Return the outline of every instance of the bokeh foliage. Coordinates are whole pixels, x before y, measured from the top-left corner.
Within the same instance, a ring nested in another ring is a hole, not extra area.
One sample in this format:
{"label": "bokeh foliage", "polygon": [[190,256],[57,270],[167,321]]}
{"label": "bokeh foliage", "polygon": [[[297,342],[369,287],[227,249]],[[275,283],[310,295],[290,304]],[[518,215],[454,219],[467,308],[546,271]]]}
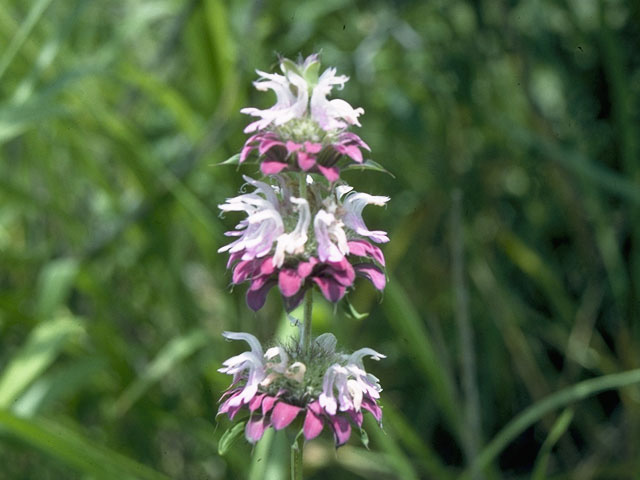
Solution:
{"label": "bokeh foliage", "polygon": [[[104,478],[177,479],[286,478],[288,438],[270,434],[254,449],[239,441],[224,458],[217,455],[217,444],[227,424],[215,425],[216,400],[229,381],[215,369],[240,347],[222,342],[221,330],[249,330],[264,340],[291,331],[275,294],[256,316],[244,305],[244,287],[230,291],[225,256],[216,253],[236,218],[218,218],[217,205],[236,192],[242,180],[234,167],[213,166],[240,150],[246,118],[237,112],[243,105],[267,106],[269,99],[253,91],[254,69],[271,70],[279,53],[290,57],[322,50],[322,61],[351,76],[342,96],[366,111],[359,134],[372,146],[373,158],[396,176],[348,171],[346,178],[360,190],[393,197],[388,209],[366,212],[368,224],[391,232],[387,247],[389,284],[382,299],[364,282],[350,298],[356,309],[371,315],[356,319],[341,308],[319,303],[313,315],[316,332],[333,330],[348,350],[369,346],[389,356],[371,367],[384,385],[385,434],[370,425],[370,452],[354,440],[334,454],[329,436],[306,446],[307,478],[458,478],[480,457],[489,465],[478,478],[633,478],[640,474],[640,391],[635,377],[603,377],[640,367],[640,6],[636,1],[610,0],[251,1],[247,0],[4,1],[0,16],[0,479]],[[533,414],[498,448],[486,448],[513,418],[528,407]],[[553,392],[561,392],[559,403],[544,403]]]}

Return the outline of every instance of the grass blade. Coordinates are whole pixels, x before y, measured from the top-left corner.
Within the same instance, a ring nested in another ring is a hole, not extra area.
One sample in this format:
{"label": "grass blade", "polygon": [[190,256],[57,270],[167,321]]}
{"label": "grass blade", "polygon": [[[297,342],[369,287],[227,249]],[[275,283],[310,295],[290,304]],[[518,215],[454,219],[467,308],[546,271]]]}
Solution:
{"label": "grass blade", "polygon": [[33,5],[26,18],[14,36],[11,42],[0,59],[0,80],[16,55],[34,27],[42,16],[52,0],[40,0]]}
{"label": "grass blade", "polygon": [[112,415],[116,417],[122,416],[151,386],[165,376],[178,364],[206,344],[209,340],[208,334],[201,330],[195,330],[190,333],[174,339],[169,342],[158,354],[137,379],[130,385],[126,389],[113,405],[112,411]]}
{"label": "grass blade", "polygon": [[55,359],[67,341],[70,337],[83,331],[81,324],[77,320],[65,317],[39,324],[31,333],[26,343],[12,359],[3,371],[0,380],[0,408],[9,408],[17,398]]}
{"label": "grass blade", "polygon": [[435,399],[453,430],[456,434],[460,434],[459,414],[458,403],[452,379],[448,378],[438,359],[428,332],[422,320],[395,278],[390,278],[386,288],[386,296],[383,308],[392,325],[396,330],[400,340],[406,341],[411,354],[415,357],[416,366],[420,368],[432,386]]}
{"label": "grass blade", "polygon": [[79,265],[76,260],[68,258],[52,260],[41,271],[38,282],[38,292],[36,304],[36,311],[39,316],[44,319],[53,314],[55,310],[65,299],[68,295],[79,269]]}
{"label": "grass blade", "polygon": [[92,440],[61,424],[41,418],[27,419],[21,418],[5,410],[0,410],[0,426],[11,434],[49,454],[61,461],[97,479],[112,480],[116,478],[123,480],[168,480],[168,477],[107,448],[95,446]]}
{"label": "grass blade", "polygon": [[570,426],[574,413],[573,409],[567,408],[555,422],[549,434],[545,440],[539,452],[532,476],[532,480],[544,480],[546,477],[546,472],[551,451],[553,447]]}
{"label": "grass blade", "polygon": [[470,479],[473,472],[482,470],[499,455],[506,446],[525,430],[550,412],[557,409],[607,390],[622,388],[640,382],[640,368],[629,371],[607,375],[583,381],[561,390],[549,396],[527,408],[504,427],[487,445],[477,458],[472,467],[466,470],[460,479]]}

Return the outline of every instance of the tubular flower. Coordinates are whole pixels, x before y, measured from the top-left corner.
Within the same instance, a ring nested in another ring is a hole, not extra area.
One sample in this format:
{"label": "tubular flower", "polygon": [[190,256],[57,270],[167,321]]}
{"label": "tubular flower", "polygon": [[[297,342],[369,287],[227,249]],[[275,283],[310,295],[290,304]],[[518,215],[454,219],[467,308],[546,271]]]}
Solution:
{"label": "tubular flower", "polygon": [[263,110],[252,107],[243,108],[240,112],[259,118],[247,126],[244,131],[253,134],[245,143],[239,158],[240,163],[244,162],[252,151],[257,150],[262,174],[271,175],[287,170],[321,173],[331,182],[338,180],[340,167],[351,162],[363,164],[362,149],[371,150],[356,134],[345,130],[352,125],[361,126],[357,118],[365,112],[362,108],[354,108],[342,99],[327,99],[335,85],[341,89],[348,80],[348,76],[336,75],[336,68],[328,68],[319,76],[320,61],[315,53],[297,64],[285,58],[280,60],[282,75],[256,71],[260,77],[253,85],[260,91],[274,90],[277,102],[271,107]]}
{"label": "tubular flower", "polygon": [[341,446],[349,439],[353,425],[362,428],[364,410],[369,411],[381,425],[382,411],[378,402],[382,389],[377,378],[365,371],[362,360],[365,355],[377,360],[386,357],[370,348],[363,348],[349,355],[335,351],[336,341],[332,334],[323,334],[314,340],[309,351],[304,352],[297,346],[278,346],[270,348],[263,354],[258,340],[250,334],[226,332],[222,335],[229,339],[245,340],[251,347],[251,351],[230,358],[219,371],[233,376],[233,381],[228,390],[222,396],[218,414],[227,414],[232,421],[239,411],[244,410],[250,415],[245,427],[245,438],[251,443],[257,442],[269,426],[278,431],[289,426],[297,418],[302,418],[302,433],[307,441],[318,436],[327,425],[333,433],[336,446]]}
{"label": "tubular flower", "polygon": [[277,177],[281,185],[275,186],[244,177],[255,190],[227,200],[220,208],[223,212],[242,211],[247,215],[227,236],[237,237],[234,241],[220,248],[218,252],[230,252],[228,267],[232,268],[232,284],[250,281],[246,302],[254,310],[261,308],[270,289],[277,285],[284,299],[286,309],[290,311],[300,303],[307,289],[316,284],[327,300],[339,302],[358,275],[370,280],[376,289],[383,290],[386,283],[384,271],[385,260],[381,250],[372,244],[386,242],[388,238],[385,232],[368,230],[362,218],[362,211],[367,204],[382,206],[390,199],[356,192],[346,185],[339,185],[326,192],[320,184],[309,181],[308,188],[311,194],[308,200],[290,195],[291,189],[285,177]]}

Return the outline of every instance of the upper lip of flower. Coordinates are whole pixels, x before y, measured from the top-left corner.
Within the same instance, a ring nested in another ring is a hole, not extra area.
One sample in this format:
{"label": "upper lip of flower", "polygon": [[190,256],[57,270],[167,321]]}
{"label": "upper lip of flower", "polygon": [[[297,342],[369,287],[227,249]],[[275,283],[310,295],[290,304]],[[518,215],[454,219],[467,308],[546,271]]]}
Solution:
{"label": "upper lip of flower", "polygon": [[229,405],[236,406],[249,402],[257,392],[258,386],[265,376],[264,357],[261,345],[255,336],[247,333],[239,332],[223,332],[223,336],[228,339],[237,340],[244,340],[249,344],[251,351],[242,353],[226,360],[218,371],[222,373],[230,374],[234,376],[234,382],[238,381],[247,369],[248,371],[246,383],[239,395],[229,400]]}
{"label": "upper lip of flower", "polygon": [[281,267],[284,261],[285,253],[292,254],[298,254],[304,252],[304,248],[308,238],[307,232],[311,221],[311,215],[309,205],[306,199],[294,197],[290,197],[290,201],[295,204],[299,214],[296,226],[292,232],[288,233],[283,233],[278,236],[276,248],[273,259],[274,266]]}
{"label": "upper lip of flower", "polygon": [[[224,211],[244,211],[248,216],[239,222],[235,230],[226,235],[239,237],[234,241],[220,248],[219,252],[227,251],[241,255],[242,260],[251,260],[264,257],[273,252],[272,262],[274,267],[281,268],[286,260],[286,256],[303,254],[309,246],[309,236],[308,231],[312,221],[318,258],[322,262],[341,262],[349,253],[349,240],[365,237],[380,244],[389,240],[386,232],[379,230],[368,230],[362,217],[362,210],[369,204],[384,206],[389,199],[385,196],[376,196],[354,191],[349,185],[337,185],[333,194],[321,203],[314,187],[311,191],[316,195],[316,206],[319,202],[322,207],[312,216],[310,205],[306,199],[290,196],[285,184],[280,187],[275,187],[245,176],[245,180],[256,188],[255,192],[242,194],[229,199],[219,207]],[[290,232],[286,231],[283,216],[289,215],[296,210],[298,215],[295,227]]]}
{"label": "upper lip of flower", "polygon": [[[364,394],[374,399],[379,398],[379,394],[382,390],[376,377],[366,372],[362,362],[363,356],[369,356],[376,360],[387,357],[369,348],[362,348],[348,356],[344,356],[344,364],[336,363],[330,366],[324,376],[322,392],[319,397],[320,405],[330,414],[335,414],[338,410],[343,411],[352,410],[359,411]],[[337,399],[335,394],[337,389]]]}
{"label": "upper lip of flower", "polygon": [[[233,232],[228,235],[241,237],[235,241],[220,248],[218,252],[230,251],[230,253],[243,252],[243,259],[247,260],[263,257],[271,251],[273,243],[280,234],[284,232],[284,224],[279,211],[279,203],[273,187],[245,176],[245,180],[256,187],[256,192],[244,194],[229,199],[218,207],[223,211],[243,211],[247,212],[247,218],[241,221]],[[263,193],[264,197],[260,196],[257,192]]]}
{"label": "upper lip of flower", "polygon": [[336,75],[336,69],[332,67],[325,70],[317,80],[312,79],[308,73],[312,65],[318,62],[317,56],[311,56],[293,68],[286,68],[287,61],[282,61],[281,65],[284,75],[267,73],[256,69],[260,79],[253,84],[259,91],[273,90],[276,95],[276,103],[271,107],[263,110],[253,107],[247,107],[239,110],[243,113],[260,118],[247,126],[244,131],[248,133],[265,129],[272,125],[277,127],[285,124],[295,118],[301,118],[309,112],[310,116],[322,130],[331,131],[343,129],[351,125],[361,126],[357,118],[365,111],[361,108],[354,108],[348,103],[341,99],[328,100],[327,97],[335,85],[342,88],[349,78],[344,75]]}

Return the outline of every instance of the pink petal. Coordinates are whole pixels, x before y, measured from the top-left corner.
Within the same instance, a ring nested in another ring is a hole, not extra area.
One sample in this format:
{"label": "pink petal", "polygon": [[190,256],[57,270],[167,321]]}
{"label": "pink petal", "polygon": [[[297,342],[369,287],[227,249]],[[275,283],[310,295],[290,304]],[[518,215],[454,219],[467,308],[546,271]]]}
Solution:
{"label": "pink petal", "polygon": [[346,291],[346,288],[333,279],[325,277],[313,277],[312,280],[317,284],[325,298],[332,302],[336,302],[340,300],[344,295]]}
{"label": "pink petal", "polygon": [[259,145],[259,149],[258,150],[260,155],[263,155],[269,150],[275,146],[283,146],[283,142],[273,139],[262,139]]}
{"label": "pink petal", "polygon": [[358,264],[353,266],[357,274],[366,278],[369,279],[376,289],[381,290],[385,289],[386,282],[386,278],[384,272],[376,266],[370,263],[366,263],[362,264]]}
{"label": "pink petal", "polygon": [[273,264],[272,257],[264,257],[260,266],[259,270],[261,275],[270,275],[275,271],[275,267]]}
{"label": "pink petal", "polygon": [[278,402],[273,409],[271,416],[271,422],[275,430],[280,430],[286,428],[297,416],[301,409],[300,407],[295,406],[288,404],[284,402]]}
{"label": "pink petal", "polygon": [[255,291],[259,290],[272,279],[269,275],[257,275],[252,278],[251,281],[250,285],[249,290]]}
{"label": "pink petal", "polygon": [[286,148],[289,153],[295,152],[301,149],[302,147],[302,145],[289,140],[289,141],[286,142],[285,146]]}
{"label": "pink petal", "polygon": [[242,409],[243,405],[241,404],[237,406],[235,406],[229,407],[227,414],[228,414],[228,418],[231,420],[233,420],[236,414]]}
{"label": "pink petal", "polygon": [[[227,413],[234,407],[230,407],[230,401],[242,393],[242,389],[237,389],[239,390],[234,391],[232,395],[228,398],[226,400],[219,408],[217,415],[224,414],[222,413]],[[222,398],[224,398],[226,394],[230,393],[226,391]]]}
{"label": "pink petal", "polygon": [[322,148],[322,144],[318,143],[314,143],[306,141],[304,144],[304,148],[306,152],[314,154],[320,152]]}
{"label": "pink petal", "polygon": [[245,429],[245,434],[247,441],[251,443],[255,443],[261,439],[266,429],[269,425],[267,417],[252,417],[247,423]]}
{"label": "pink petal", "polygon": [[300,262],[297,267],[297,272],[300,277],[305,278],[311,273],[314,267],[319,261],[312,256],[307,262]]}
{"label": "pink petal", "polygon": [[363,419],[363,415],[362,411],[357,411],[349,410],[348,412],[350,417],[353,421],[358,427],[362,427]]}
{"label": "pink petal", "polygon": [[339,169],[336,167],[325,167],[321,165],[318,164],[318,168],[321,174],[325,176],[329,182],[334,182],[339,179]]}
{"label": "pink petal", "polygon": [[226,413],[231,421],[237,413],[243,406],[242,404],[234,406],[230,405],[232,399],[238,396],[242,393],[241,389],[237,390],[220,406],[216,416],[221,414]]}
{"label": "pink petal", "polygon": [[316,163],[315,155],[310,155],[305,152],[299,151],[297,155],[298,164],[302,170],[307,171],[313,167]]}
{"label": "pink petal", "polygon": [[263,415],[265,415],[271,410],[278,399],[277,397],[271,396],[266,396],[263,401],[262,404],[262,411]]}
{"label": "pink petal", "polygon": [[324,424],[321,416],[313,412],[309,409],[307,409],[303,427],[303,433],[306,440],[310,440],[318,436],[322,431]]}
{"label": "pink petal", "polygon": [[228,268],[241,258],[244,253],[244,251],[240,251],[238,252],[234,252],[229,255],[229,258],[227,262],[226,268]]}
{"label": "pink petal", "polygon": [[262,133],[258,133],[249,137],[245,143],[245,146],[251,144],[263,136],[263,134]]}
{"label": "pink petal", "polygon": [[303,279],[299,276],[296,270],[288,268],[285,268],[280,271],[278,278],[279,287],[282,294],[286,297],[290,297],[296,294],[301,288]]}
{"label": "pink petal", "polygon": [[287,168],[288,164],[282,162],[274,161],[263,161],[260,165],[260,169],[263,174],[268,175],[274,175],[279,173],[286,168]]}
{"label": "pink petal", "polygon": [[307,288],[302,288],[295,294],[289,297],[283,297],[283,301],[285,308],[286,312],[291,312],[300,304],[303,299],[306,292]]}
{"label": "pink petal", "polygon": [[312,411],[314,413],[319,416],[322,416],[324,411],[318,400],[315,400],[315,401],[307,405],[307,409]]}
{"label": "pink petal", "polygon": [[254,396],[249,402],[248,406],[250,411],[253,412],[259,408],[266,394],[262,393],[264,394],[259,394]]}
{"label": "pink petal", "polygon": [[246,300],[248,305],[252,310],[256,311],[260,309],[264,304],[266,300],[266,297],[270,289],[276,284],[276,280],[270,280],[263,285],[260,289],[254,290],[248,289],[246,296]]}
{"label": "pink petal", "polygon": [[369,411],[379,423],[381,423],[382,415],[382,411],[379,405],[372,399],[365,395],[362,402],[361,407]]}
{"label": "pink petal", "polygon": [[239,159],[239,163],[243,163],[246,159],[251,151],[255,149],[255,147],[250,145],[246,145],[241,149],[241,154]]}
{"label": "pink petal", "polygon": [[256,139],[261,135],[259,134],[254,134],[246,141],[242,149],[239,161],[239,163],[241,163],[245,161],[249,153],[256,148],[253,144]]}
{"label": "pink petal", "polygon": [[336,447],[338,447],[346,443],[350,437],[351,431],[351,426],[348,420],[344,417],[340,415],[330,417],[330,422],[334,432],[334,436]]}
{"label": "pink petal", "polygon": [[353,145],[335,145],[334,148],[339,152],[344,155],[348,156],[358,163],[362,163],[363,161],[362,153],[358,147]]}
{"label": "pink petal", "polygon": [[355,279],[355,272],[349,261],[344,257],[340,262],[327,262],[327,267],[324,272],[325,275],[329,275],[340,284],[346,287],[350,287]]}
{"label": "pink petal", "polygon": [[235,285],[241,283],[254,274],[255,270],[255,264],[253,260],[245,260],[237,263],[233,271],[232,276],[232,281]]}
{"label": "pink petal", "polygon": [[339,138],[339,144],[346,145],[353,143],[362,147],[369,151],[371,151],[370,147],[356,134],[352,132],[346,132],[341,134]]}
{"label": "pink petal", "polygon": [[369,257],[375,260],[384,267],[385,265],[385,261],[384,256],[380,248],[369,243],[369,242],[362,240],[354,240],[348,242],[349,254],[350,254],[362,257]]}

